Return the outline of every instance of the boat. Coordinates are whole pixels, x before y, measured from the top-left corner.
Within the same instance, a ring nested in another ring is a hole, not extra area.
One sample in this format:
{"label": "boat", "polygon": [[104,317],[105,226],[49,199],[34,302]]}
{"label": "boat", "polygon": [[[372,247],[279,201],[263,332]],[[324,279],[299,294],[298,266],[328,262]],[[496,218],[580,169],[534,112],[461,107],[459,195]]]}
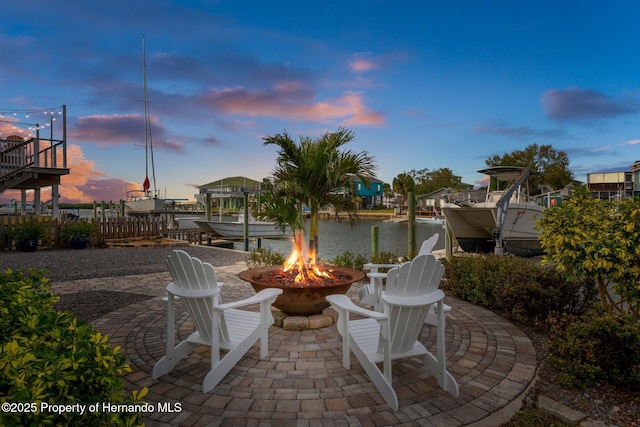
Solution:
{"label": "boat", "polygon": [[173,221],[174,228],[185,229],[195,228],[199,228],[195,223],[195,221],[203,221],[206,219],[204,215],[186,215],[176,214]]}
{"label": "boat", "polygon": [[[127,192],[127,198],[125,201],[125,213],[129,215],[146,215],[155,213],[159,213],[165,210],[165,201],[159,198],[156,186],[155,170],[153,154],[153,144],[151,130],[151,125],[147,84],[145,43],[145,39],[143,34],[142,40],[143,74],[144,102],[144,121],[145,143],[145,178],[142,186],[142,190],[132,190]],[[154,192],[150,191],[151,184],[149,178],[149,160],[151,163]]]}
{"label": "boat", "polygon": [[147,215],[157,213],[162,213],[165,209],[165,201],[155,196],[152,196],[143,190],[132,190],[127,192],[128,196],[125,202],[125,213],[128,215]]}
{"label": "boat", "polygon": [[543,253],[539,240],[539,232],[535,229],[537,220],[543,216],[545,207],[536,203],[529,198],[527,186],[528,178],[539,173],[528,168],[505,166],[497,166],[477,171],[495,179],[499,183],[507,183],[503,190],[491,190],[491,186],[487,187],[485,202],[474,202],[468,201],[444,203],[441,207],[447,224],[462,250],[472,253],[494,253],[500,255],[505,251],[514,255],[527,257],[539,255]]}
{"label": "boat", "polygon": [[[11,199],[10,203],[4,206],[0,207],[0,215],[18,215],[22,214],[22,204],[14,199]],[[36,209],[32,203],[25,203],[24,208],[25,206],[25,213],[32,215],[36,213]]]}
{"label": "boat", "polygon": [[416,216],[414,220],[418,223],[422,223],[436,225],[443,225],[444,223],[444,219],[441,213],[435,208],[433,208],[432,213],[431,215],[427,216]]}
{"label": "boat", "polygon": [[[228,222],[222,221],[194,220],[193,222],[204,232],[210,235],[231,238],[244,238],[244,215],[242,210],[237,220]],[[245,237],[254,238],[274,238],[285,237],[291,234],[288,229],[284,232],[277,226],[275,222],[262,221],[256,220],[250,213],[248,216],[248,235]]]}
{"label": "boat", "polygon": [[422,217],[415,216],[415,221],[418,223],[430,224],[435,225],[441,225],[444,223],[444,219],[440,216]]}

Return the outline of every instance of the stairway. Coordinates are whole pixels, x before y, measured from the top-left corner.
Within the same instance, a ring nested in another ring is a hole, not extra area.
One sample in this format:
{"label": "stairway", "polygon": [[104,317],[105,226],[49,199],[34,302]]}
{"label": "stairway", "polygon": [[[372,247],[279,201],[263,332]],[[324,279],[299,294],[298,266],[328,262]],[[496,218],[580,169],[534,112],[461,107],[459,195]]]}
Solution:
{"label": "stairway", "polygon": [[69,174],[69,169],[67,168],[66,141],[32,138],[25,140],[16,136],[11,136],[6,139],[0,140],[0,193],[6,190],[17,189],[34,189],[54,185],[60,185],[60,176]]}

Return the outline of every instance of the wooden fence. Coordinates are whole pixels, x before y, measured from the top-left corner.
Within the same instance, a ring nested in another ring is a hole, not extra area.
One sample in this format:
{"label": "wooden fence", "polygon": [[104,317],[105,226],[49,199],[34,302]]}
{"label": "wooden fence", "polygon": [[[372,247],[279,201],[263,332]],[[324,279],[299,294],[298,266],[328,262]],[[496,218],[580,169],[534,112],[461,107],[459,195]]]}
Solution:
{"label": "wooden fence", "polygon": [[145,216],[143,217],[119,217],[99,219],[95,221],[99,227],[99,233],[104,240],[113,239],[152,237],[160,237],[164,235],[164,232],[167,228],[167,224],[164,219]]}
{"label": "wooden fence", "polygon": [[189,228],[183,229],[175,228],[165,229],[164,232],[163,237],[170,239],[181,240],[186,241],[192,244],[203,244],[203,234],[199,228]]}
{"label": "wooden fence", "polygon": [[[202,244],[202,233],[197,229],[181,229],[169,228],[165,219],[158,217],[114,217],[88,220],[98,225],[99,240],[142,238],[155,238],[159,237],[182,240],[192,243]],[[61,247],[61,231],[66,223],[78,220],[65,217],[58,219],[44,216],[38,217],[4,216],[0,216],[0,251],[12,249],[11,229],[16,225],[21,223],[27,218],[36,218],[46,225],[46,238],[41,240],[41,246],[54,247]]]}

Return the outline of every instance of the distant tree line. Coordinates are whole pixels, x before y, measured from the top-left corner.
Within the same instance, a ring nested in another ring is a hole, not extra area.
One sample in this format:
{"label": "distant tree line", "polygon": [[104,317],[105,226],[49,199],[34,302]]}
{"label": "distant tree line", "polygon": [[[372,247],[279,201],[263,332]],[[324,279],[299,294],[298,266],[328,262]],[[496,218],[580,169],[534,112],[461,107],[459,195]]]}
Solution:
{"label": "distant tree line", "polygon": [[[546,187],[555,190],[559,190],[573,181],[573,176],[569,169],[569,159],[565,151],[557,151],[550,145],[531,144],[523,150],[517,150],[510,153],[490,157],[485,160],[486,165],[490,167],[497,166],[509,166],[528,167],[535,171],[541,172],[540,176],[532,177],[529,181],[531,194],[539,194]],[[413,169],[409,171],[398,174],[393,180],[391,188],[396,194],[400,194],[404,203],[408,193],[412,191],[418,197],[428,194],[443,188],[450,188],[458,190],[470,187],[470,185],[462,183],[459,177],[455,175],[451,169],[445,168],[430,170],[426,168],[418,170]]]}

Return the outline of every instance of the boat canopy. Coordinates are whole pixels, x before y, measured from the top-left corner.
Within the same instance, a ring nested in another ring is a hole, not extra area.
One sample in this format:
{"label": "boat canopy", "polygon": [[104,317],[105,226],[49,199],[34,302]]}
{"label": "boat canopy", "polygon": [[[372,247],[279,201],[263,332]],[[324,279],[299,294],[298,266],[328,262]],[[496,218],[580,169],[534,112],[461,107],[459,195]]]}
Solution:
{"label": "boat canopy", "polygon": [[[527,169],[526,167],[510,166],[496,166],[476,171],[479,173],[485,174],[496,178],[501,181],[509,181],[515,179],[519,177],[523,170]],[[537,171],[531,170],[530,168],[529,176],[542,175],[542,173]]]}

